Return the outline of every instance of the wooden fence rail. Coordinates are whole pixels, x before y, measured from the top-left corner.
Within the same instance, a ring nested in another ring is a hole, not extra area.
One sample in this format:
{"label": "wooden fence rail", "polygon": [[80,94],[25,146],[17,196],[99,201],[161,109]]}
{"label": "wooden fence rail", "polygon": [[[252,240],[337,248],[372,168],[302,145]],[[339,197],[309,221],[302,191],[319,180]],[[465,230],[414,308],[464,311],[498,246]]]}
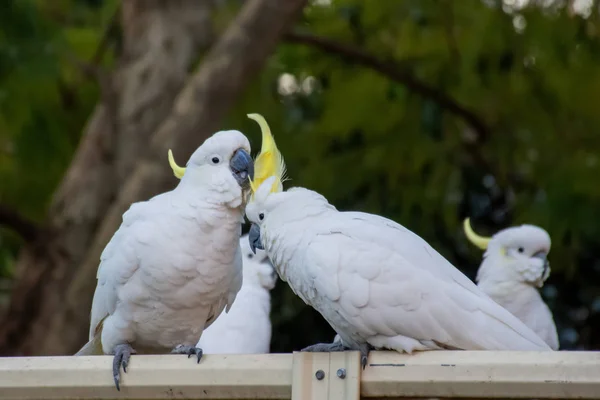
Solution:
{"label": "wooden fence rail", "polygon": [[360,369],[358,352],[332,353],[306,353],[251,355],[206,355],[199,364],[184,356],[169,355],[151,356],[133,356],[127,373],[122,375],[121,392],[115,389],[111,374],[112,356],[83,357],[52,357],[0,358],[0,399],[279,399],[310,400],[314,399],[349,400],[376,398],[425,397],[448,398],[600,398],[600,352],[499,352],[477,351],[433,351],[404,356],[394,352],[372,352],[365,370]]}

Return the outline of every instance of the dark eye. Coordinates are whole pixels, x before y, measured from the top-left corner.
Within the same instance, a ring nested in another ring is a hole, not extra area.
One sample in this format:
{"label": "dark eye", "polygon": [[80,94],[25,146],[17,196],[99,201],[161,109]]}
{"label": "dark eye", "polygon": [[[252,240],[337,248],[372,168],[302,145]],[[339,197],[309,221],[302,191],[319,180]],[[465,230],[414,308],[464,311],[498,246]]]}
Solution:
{"label": "dark eye", "polygon": [[220,161],[221,160],[217,157],[213,157],[211,160],[213,164],[218,164]]}
{"label": "dark eye", "polygon": [[259,216],[259,220],[261,220],[261,222],[264,218],[264,213],[260,213]]}
{"label": "dark eye", "polygon": [[524,252],[524,248],[523,247],[519,247],[518,250],[519,253],[523,253]]}
{"label": "dark eye", "polygon": [[247,255],[249,259],[252,259],[254,255],[251,253],[250,253]]}

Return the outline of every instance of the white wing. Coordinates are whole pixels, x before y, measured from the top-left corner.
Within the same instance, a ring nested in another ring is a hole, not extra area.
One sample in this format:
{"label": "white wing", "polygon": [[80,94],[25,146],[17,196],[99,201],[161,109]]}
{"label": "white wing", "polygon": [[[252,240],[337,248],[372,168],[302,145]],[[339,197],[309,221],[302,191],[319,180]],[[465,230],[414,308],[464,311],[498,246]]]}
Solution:
{"label": "white wing", "polygon": [[229,292],[228,291],[227,304],[224,312],[229,312],[236,298],[238,293],[242,287],[243,281],[243,261],[242,252],[241,248],[238,242],[238,247],[236,251],[234,268],[235,274],[232,281]]}
{"label": "white wing", "polygon": [[315,224],[317,231],[309,245],[304,247],[307,272],[310,278],[303,291],[312,286],[322,295],[335,304],[336,312],[363,338],[391,348],[404,347],[401,343],[405,338],[412,338],[431,347],[431,343],[458,349],[517,350],[535,350],[548,349],[547,345],[525,325],[479,290],[474,283],[453,266],[420,237],[390,220],[364,213],[337,213]]}
{"label": "white wing", "polygon": [[89,336],[89,341],[93,338],[100,322],[115,311],[118,297],[118,291],[133,275],[139,267],[139,246],[147,241],[147,234],[158,231],[149,218],[152,214],[160,212],[161,205],[168,201],[170,193],[166,193],[157,196],[147,201],[132,204],[128,211],[123,214],[123,221],[101,254],[97,275],[97,286],[93,298]]}

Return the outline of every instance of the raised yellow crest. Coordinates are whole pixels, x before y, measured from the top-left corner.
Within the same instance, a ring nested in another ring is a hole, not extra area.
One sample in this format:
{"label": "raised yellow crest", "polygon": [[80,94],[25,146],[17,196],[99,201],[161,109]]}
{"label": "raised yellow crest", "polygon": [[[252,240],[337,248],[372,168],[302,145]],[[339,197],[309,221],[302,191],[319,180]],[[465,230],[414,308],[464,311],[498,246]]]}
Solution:
{"label": "raised yellow crest", "polygon": [[248,118],[255,120],[260,125],[262,136],[262,141],[261,150],[254,163],[254,179],[249,180],[253,195],[263,182],[268,178],[272,176],[276,178],[271,189],[271,193],[279,192],[283,190],[282,184],[285,179],[286,167],[283,158],[276,145],[270,129],[266,121],[262,115],[256,113],[252,114],[247,114]]}
{"label": "raised yellow crest", "polygon": [[177,165],[174,159],[171,149],[169,149],[168,152],[168,160],[171,167],[176,178],[181,179],[185,173],[186,169],[185,167],[181,167]]}
{"label": "raised yellow crest", "polygon": [[463,228],[467,237],[469,241],[479,248],[483,250],[487,249],[487,247],[491,239],[492,238],[480,236],[475,233],[471,227],[469,218],[466,218],[463,223]]}

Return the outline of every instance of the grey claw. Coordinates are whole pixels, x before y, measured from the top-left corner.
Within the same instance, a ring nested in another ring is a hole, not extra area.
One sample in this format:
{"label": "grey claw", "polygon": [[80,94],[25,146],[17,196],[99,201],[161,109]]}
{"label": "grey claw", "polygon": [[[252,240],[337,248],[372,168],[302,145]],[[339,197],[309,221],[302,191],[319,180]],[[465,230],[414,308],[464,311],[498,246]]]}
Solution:
{"label": "grey claw", "polygon": [[367,364],[368,360],[368,356],[373,347],[367,343],[360,346],[361,360],[362,369],[364,370]]}
{"label": "grey claw", "polygon": [[120,344],[115,347],[113,362],[113,377],[115,385],[117,390],[120,391],[120,369],[122,365],[124,373],[128,372],[126,369],[130,358],[131,354],[135,354],[135,350],[128,344]]}
{"label": "grey claw", "polygon": [[117,390],[120,391],[119,381],[120,375],[119,377],[119,373],[113,375],[114,382]]}
{"label": "grey claw", "polygon": [[314,345],[309,346],[302,349],[301,352],[335,352],[344,351],[345,347],[339,342],[332,343],[318,343]]}
{"label": "grey claw", "polygon": [[199,363],[203,355],[203,353],[202,349],[194,346],[179,345],[174,349],[173,349],[171,353],[174,354],[187,354],[189,359],[192,355],[197,355],[197,363]]}
{"label": "grey claw", "polygon": [[113,359],[113,377],[115,385],[117,390],[120,391],[120,387],[119,383],[120,377],[120,367],[122,360],[122,354],[116,354]]}
{"label": "grey claw", "polygon": [[[348,350],[350,350],[350,348],[343,345],[340,340],[340,342],[327,343],[320,343],[313,345],[307,347],[301,350],[301,352],[338,352]],[[371,349],[371,345],[366,344],[358,346],[361,353],[361,364],[363,371],[367,365],[368,359],[368,355]]]}

